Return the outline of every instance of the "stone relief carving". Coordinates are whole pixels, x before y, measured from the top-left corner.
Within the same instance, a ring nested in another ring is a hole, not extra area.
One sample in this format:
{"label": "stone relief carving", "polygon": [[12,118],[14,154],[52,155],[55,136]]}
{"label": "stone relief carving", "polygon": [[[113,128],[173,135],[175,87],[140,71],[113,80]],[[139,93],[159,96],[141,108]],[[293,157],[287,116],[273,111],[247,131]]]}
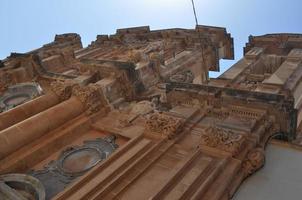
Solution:
{"label": "stone relief carving", "polygon": [[72,88],[76,85],[73,81],[69,81],[65,80],[67,81],[55,81],[51,83],[51,89],[60,99],[62,101],[69,99],[72,93]]}
{"label": "stone relief carving", "polygon": [[72,90],[72,95],[77,97],[83,104],[84,105],[86,110],[87,110],[87,114],[91,114],[96,112],[100,110],[101,107],[104,103],[104,98],[100,89],[100,88],[92,84],[89,85],[84,87],[82,86],[76,85]]}
{"label": "stone relief carving", "polygon": [[233,131],[215,127],[210,127],[202,134],[201,139],[201,145],[205,145],[210,147],[217,148],[221,150],[226,151],[230,153],[234,156],[238,155],[239,152],[245,140],[245,139],[244,135],[237,133],[233,132]]}
{"label": "stone relief carving", "polygon": [[[297,122],[293,119],[289,119],[292,113],[286,114],[288,108],[293,109],[290,105],[285,105],[282,99],[279,104],[279,97],[288,92],[284,97],[288,104],[294,103],[294,101],[289,101],[290,91],[280,91],[277,96],[268,94],[270,90],[265,90],[264,94],[251,92],[251,95],[247,95],[240,90],[245,89],[256,89],[256,84],[261,81],[256,80],[257,76],[251,77],[249,69],[242,73],[232,81],[227,78],[222,78],[211,86],[211,79],[209,85],[185,84],[175,84],[176,93],[171,86],[164,90],[166,86],[160,88],[156,85],[144,88],[143,80],[152,79],[156,82],[161,73],[170,72],[169,66],[159,66],[165,64],[165,58],[169,63],[170,59],[175,63],[180,65],[180,68],[172,72],[177,74],[167,78],[174,82],[192,83],[194,76],[192,72],[186,71],[178,73],[176,71],[184,67],[189,67],[198,64],[201,60],[200,48],[206,57],[206,63],[201,63],[209,65],[216,64],[217,59],[216,50],[222,50],[220,57],[232,58],[232,39],[229,34],[227,37],[224,29],[219,28],[225,36],[223,40],[219,33],[216,38],[215,28],[205,27],[205,32],[201,26],[193,30],[193,32],[180,30],[159,32],[157,31],[144,35],[144,29],[138,35],[131,33],[141,30],[127,30],[127,35],[114,36],[98,36],[98,40],[102,37],[101,41],[96,41],[103,45],[93,44],[92,49],[82,49],[79,51],[74,51],[81,42],[77,40],[69,44],[59,42],[66,39],[60,36],[56,36],[56,44],[52,43],[45,46],[34,54],[41,55],[41,59],[55,55],[62,54],[64,59],[64,64],[72,69],[76,66],[80,69],[79,72],[72,72],[75,78],[78,75],[89,76],[95,73],[97,78],[85,79],[85,84],[91,81],[95,81],[105,79],[115,79],[111,84],[111,80],[100,84],[108,85],[112,93],[104,93],[114,108],[118,107],[122,105],[128,108],[128,103],[137,97],[144,94],[161,93],[168,92],[169,101],[164,100],[165,103],[171,105],[166,111],[175,106],[195,108],[192,111],[192,117],[188,118],[192,130],[191,134],[184,134],[185,145],[177,143],[177,139],[168,145],[182,146],[184,149],[196,147],[195,142],[190,140],[192,135],[199,137],[200,132],[204,126],[209,126],[209,124],[216,124],[216,126],[208,128],[201,137],[201,141],[196,141],[202,145],[213,147],[213,150],[221,150],[218,154],[222,155],[226,152],[236,157],[236,161],[242,162],[242,166],[245,176],[252,174],[264,164],[264,154],[262,148],[252,149],[250,145],[264,144],[268,137],[274,133],[284,131],[288,128],[291,122]],[[103,139],[91,142],[87,145],[72,147],[65,149],[60,156],[46,166],[43,170],[34,172],[33,175],[41,180],[47,189],[47,195],[50,195],[49,191],[56,191],[57,188],[64,188],[77,177],[78,177],[106,158],[112,151],[100,148],[100,143],[106,143],[111,149],[112,139]],[[131,122],[138,116],[148,116],[146,122],[141,118],[135,122],[140,127],[146,125],[146,130],[163,137],[164,139],[173,137],[180,131],[183,125],[183,120],[176,117],[171,116],[166,113],[154,113],[154,109],[159,111],[158,101],[148,102],[146,101],[138,103],[127,114],[114,115],[110,116],[99,124],[113,122],[108,129],[113,131],[117,122],[116,118],[125,117],[119,122],[125,127],[131,125]],[[138,171],[143,156],[147,156],[154,163],[158,157],[149,157],[154,155],[157,156],[156,147],[153,152],[144,152],[145,148],[137,152],[145,155],[133,157],[136,161],[129,164],[120,162],[122,168],[126,169],[126,171],[116,170],[114,180],[104,181],[104,187],[100,188],[101,183],[96,183],[100,180],[87,179],[87,183],[90,183],[88,190],[83,189],[83,199],[93,196],[97,193],[104,191],[110,195],[112,186],[119,189],[125,186],[123,181],[120,181],[120,178],[134,177],[132,172],[139,172],[140,177],[144,177],[143,182],[147,176],[142,175],[148,173],[147,167]],[[66,82],[54,82],[51,89],[63,100],[68,99],[72,95],[81,101],[89,113],[98,112],[102,106],[107,105],[104,99],[102,92],[94,85],[82,87],[72,83],[70,85]],[[204,168],[200,168],[198,160],[194,161],[195,157],[190,160],[180,157],[180,163],[185,163],[183,173],[187,173],[185,166],[189,166],[189,170],[193,168],[196,163],[196,169],[205,170],[197,172],[201,175],[198,179],[192,179],[187,186],[189,192],[198,196],[198,192],[200,188],[194,186],[207,181],[212,172],[206,169],[211,168],[216,169],[212,162],[212,155],[206,155],[210,157],[200,159],[202,162],[209,163],[210,167]],[[217,182],[219,185],[221,193],[217,194],[223,198],[230,198],[240,183],[236,181],[238,176],[238,168],[231,168],[227,178],[214,178],[209,186],[208,191],[217,189]],[[7,168],[11,166],[17,170],[19,166],[23,169],[33,165],[22,162],[23,152],[19,155],[19,150],[4,161]],[[57,147],[56,143],[61,141],[61,139],[55,139],[38,146],[42,151],[49,150],[50,145],[55,152]],[[35,69],[40,75],[36,78],[48,83],[43,85],[48,86],[49,79],[43,76],[51,74],[40,72],[44,70],[36,62]],[[15,76],[10,77],[11,74],[5,74],[3,80],[0,75],[0,93],[2,86],[9,83],[15,82]],[[174,160],[166,160],[165,172],[158,171],[159,175],[165,176],[167,167],[173,169]],[[138,76],[136,72],[132,74],[132,70],[139,69],[141,66],[148,69],[142,72],[146,77]],[[26,144],[25,153],[24,158],[30,158],[31,148],[30,144]],[[63,79],[73,77],[69,71],[67,75],[57,75],[50,78]],[[177,56],[178,53],[185,51],[191,57],[187,60]],[[159,153],[170,153],[167,144],[162,145]],[[163,192],[157,194],[158,198],[165,196],[171,191],[177,191],[173,188],[168,188],[167,193]],[[276,118],[277,122],[273,124],[267,117],[268,113],[273,114]],[[151,41],[157,40],[157,36],[161,40],[166,38],[165,44],[155,44]],[[235,130],[251,130],[248,135],[237,133]],[[200,73],[202,81],[208,70],[202,68]],[[135,63],[140,62],[138,66],[122,61],[128,57],[130,61]],[[79,184],[79,187],[74,187],[74,189],[66,192],[66,194],[71,193],[84,186]],[[94,123],[102,117],[98,115],[97,118],[91,118],[90,122]],[[218,177],[225,172],[220,170],[220,166],[217,166]],[[179,44],[183,39],[188,46],[183,47]],[[230,125],[223,128],[218,128],[218,122],[223,122],[219,125]],[[97,170],[98,172],[90,175],[95,178],[102,170]],[[133,44],[133,50],[126,56],[127,51]],[[196,39],[202,32],[202,42]],[[295,78],[299,79],[295,77],[290,77],[289,82],[295,82]],[[169,180],[169,173],[167,179],[163,181],[168,182],[174,181],[173,178]],[[222,166],[226,167],[233,164],[228,162]],[[62,133],[62,140],[68,135]],[[278,105],[278,112],[274,110],[277,103]],[[18,96],[19,101],[26,97]],[[208,38],[207,29],[212,36]],[[187,151],[189,156],[195,152]],[[287,55],[281,55],[283,61]],[[29,138],[34,134],[27,133]],[[264,110],[270,111],[269,112],[264,115]],[[151,44],[142,50],[149,42]],[[144,185],[137,189],[142,190]],[[254,121],[258,121],[256,125],[253,124]],[[36,158],[28,159],[30,162]],[[146,186],[151,190],[150,184]],[[131,188],[131,182],[127,182]],[[266,55],[275,57],[277,55]],[[149,139],[152,143],[156,141]],[[197,159],[200,152],[197,152]],[[250,82],[245,82],[246,78]],[[187,110],[183,110],[187,115]],[[16,154],[18,159],[14,159]],[[38,159],[39,164],[43,164]],[[190,177],[190,172],[186,175]],[[0,187],[1,185],[1,175],[0,177]],[[125,191],[120,191],[120,195]],[[213,45],[210,43],[213,39]],[[150,61],[149,65],[145,64]],[[16,169],[12,164],[16,165]],[[222,184],[218,183],[222,180]],[[244,129],[241,127],[248,127]]]}
{"label": "stone relief carving", "polygon": [[146,122],[147,129],[152,132],[159,134],[164,137],[172,138],[177,132],[181,130],[183,124],[183,120],[179,118],[174,117],[160,113],[156,112],[156,113],[151,114],[148,118]]}
{"label": "stone relief carving", "polygon": [[264,166],[265,161],[265,157],[264,150],[261,148],[254,148],[256,149],[252,149],[247,155],[245,159],[242,164],[242,168],[245,176],[246,177],[250,176],[252,174],[262,167]]}
{"label": "stone relief carving", "polygon": [[112,135],[104,138],[98,138],[94,140],[84,141],[84,144],[81,146],[72,146],[65,149],[56,160],[49,162],[42,170],[38,170],[30,171],[29,174],[39,180],[43,185],[45,189],[46,193],[46,199],[50,199],[65,188],[77,178],[81,176],[91,169],[99,163],[104,160],[116,150],[119,146],[115,143],[116,137]]}

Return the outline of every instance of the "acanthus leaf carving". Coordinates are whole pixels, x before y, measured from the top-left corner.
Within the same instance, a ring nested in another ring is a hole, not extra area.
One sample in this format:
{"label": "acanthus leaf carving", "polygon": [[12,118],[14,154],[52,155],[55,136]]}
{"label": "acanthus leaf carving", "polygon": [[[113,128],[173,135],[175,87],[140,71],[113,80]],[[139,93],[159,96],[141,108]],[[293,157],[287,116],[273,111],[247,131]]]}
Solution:
{"label": "acanthus leaf carving", "polygon": [[62,101],[69,99],[72,93],[72,88],[77,84],[72,81],[67,81],[68,80],[64,81],[55,81],[51,83],[51,89],[60,99]]}
{"label": "acanthus leaf carving", "polygon": [[157,112],[152,114],[148,117],[148,118],[146,122],[147,129],[152,132],[155,133],[159,134],[160,136],[165,137],[171,138],[182,129],[183,121],[182,119],[164,114],[162,113]]}
{"label": "acanthus leaf carving", "polygon": [[204,145],[222,150],[230,153],[234,156],[238,155],[240,151],[245,140],[245,138],[243,134],[236,133],[230,130],[228,130],[216,127],[210,127],[202,134],[201,141],[201,145]]}
{"label": "acanthus leaf carving", "polygon": [[74,86],[72,91],[72,95],[76,97],[81,101],[85,108],[87,112],[87,114],[91,114],[99,111],[104,103],[104,98],[102,94],[101,89],[95,85],[91,84],[87,86],[82,86],[78,85]]}

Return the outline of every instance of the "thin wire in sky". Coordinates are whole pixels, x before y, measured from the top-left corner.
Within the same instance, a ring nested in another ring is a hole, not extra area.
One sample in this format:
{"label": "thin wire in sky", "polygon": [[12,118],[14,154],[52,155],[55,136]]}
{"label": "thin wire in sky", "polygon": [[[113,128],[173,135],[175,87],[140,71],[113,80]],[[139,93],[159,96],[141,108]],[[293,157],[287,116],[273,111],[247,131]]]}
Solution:
{"label": "thin wire in sky", "polygon": [[[198,35],[200,42],[201,53],[202,61],[201,67],[203,68],[205,65],[205,57],[203,47],[202,48],[203,42],[203,41],[201,37],[201,36],[200,32]],[[192,4],[192,6],[194,14],[196,25],[197,32],[199,32],[198,25],[199,25],[198,22],[196,11],[195,7],[194,0],[191,0]],[[205,77],[208,82],[209,77],[208,74],[209,73],[205,74]],[[203,44],[205,45],[207,45],[207,44]]]}
{"label": "thin wire in sky", "polygon": [[194,14],[195,18],[196,25],[198,25],[198,21],[195,7],[194,0],[191,0]]}

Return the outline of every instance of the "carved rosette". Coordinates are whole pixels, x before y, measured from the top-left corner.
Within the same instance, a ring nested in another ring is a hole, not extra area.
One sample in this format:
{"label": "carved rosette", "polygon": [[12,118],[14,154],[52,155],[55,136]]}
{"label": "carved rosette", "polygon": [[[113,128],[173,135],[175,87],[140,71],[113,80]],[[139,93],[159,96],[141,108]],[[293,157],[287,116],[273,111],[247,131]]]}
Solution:
{"label": "carved rosette", "polygon": [[72,92],[73,96],[77,97],[82,103],[87,111],[87,114],[91,114],[99,111],[100,110],[103,103],[103,97],[100,88],[95,85],[91,84],[87,86],[81,86],[77,85],[74,87],[73,88]]}
{"label": "carved rosette", "polygon": [[243,171],[245,175],[245,177],[247,177],[254,173],[259,169],[264,166],[265,161],[265,157],[264,150],[261,148],[256,148],[252,150],[247,154],[247,155],[246,159],[243,161],[242,166]]}
{"label": "carved rosette", "polygon": [[230,130],[226,130],[221,128],[214,127],[210,127],[202,134],[201,141],[201,145],[204,145],[222,150],[230,153],[234,156],[238,155],[243,144],[245,140],[245,138],[242,134],[236,133]]}
{"label": "carved rosette", "polygon": [[51,89],[60,99],[62,101],[69,99],[72,93],[72,89],[76,84],[72,81],[55,81],[51,83]]}
{"label": "carved rosette", "polygon": [[160,113],[155,113],[151,114],[146,122],[147,131],[148,130],[161,136],[171,138],[177,133],[181,130],[183,124],[183,120],[179,118],[174,117]]}

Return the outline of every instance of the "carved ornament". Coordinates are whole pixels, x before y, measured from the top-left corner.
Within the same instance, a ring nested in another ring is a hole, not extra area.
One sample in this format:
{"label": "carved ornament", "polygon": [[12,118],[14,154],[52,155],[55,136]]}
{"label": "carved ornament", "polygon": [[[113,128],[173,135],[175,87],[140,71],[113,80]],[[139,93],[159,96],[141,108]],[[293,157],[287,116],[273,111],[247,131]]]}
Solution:
{"label": "carved ornament", "polygon": [[40,170],[32,170],[28,174],[40,180],[45,188],[46,192],[46,199],[51,199],[57,194],[62,191],[70,184],[79,177],[83,175],[94,167],[101,162],[108,158],[118,147],[115,141],[116,137],[112,135],[103,138],[97,138],[93,140],[84,141],[83,145],[79,146],[70,146],[63,150],[57,159],[51,161]]}
{"label": "carved ornament", "polygon": [[242,134],[236,133],[230,130],[226,130],[221,128],[214,127],[210,127],[202,134],[201,141],[201,145],[204,145],[222,150],[230,153],[234,156],[238,155],[239,152],[245,139],[245,138]]}
{"label": "carved ornament", "polygon": [[252,174],[262,167],[264,166],[265,161],[265,157],[264,150],[261,148],[256,148],[252,150],[251,150],[247,155],[246,159],[243,161],[242,166],[243,171],[246,177],[250,176]]}
{"label": "carved ornament", "polygon": [[100,110],[102,105],[103,105],[103,101],[104,99],[101,91],[100,88],[95,85],[91,84],[87,86],[82,86],[76,85],[74,88],[73,86],[72,95],[77,97],[82,103],[87,111],[87,114],[91,114],[96,112]]}
{"label": "carved ornament", "polygon": [[172,138],[177,132],[181,130],[183,124],[183,120],[179,118],[174,117],[161,113],[156,112],[158,113],[154,113],[149,116],[146,122],[147,129],[152,132],[159,134],[164,137]]}
{"label": "carved ornament", "polygon": [[60,99],[62,101],[69,99],[72,93],[72,89],[75,85],[76,84],[72,81],[55,81],[51,83],[51,89]]}

